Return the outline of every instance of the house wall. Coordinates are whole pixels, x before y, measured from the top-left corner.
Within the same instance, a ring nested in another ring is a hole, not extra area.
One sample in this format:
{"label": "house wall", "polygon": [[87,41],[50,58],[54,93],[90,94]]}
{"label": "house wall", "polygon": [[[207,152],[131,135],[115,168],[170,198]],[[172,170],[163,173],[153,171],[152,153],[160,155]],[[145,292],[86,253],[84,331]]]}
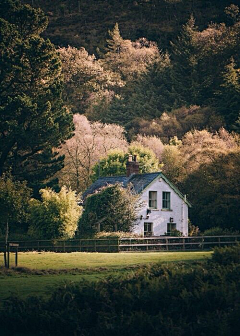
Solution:
{"label": "house wall", "polygon": [[[154,181],[142,192],[141,197],[141,201],[143,202],[143,206],[139,213],[139,219],[133,231],[136,233],[143,234],[144,232],[144,223],[153,223],[153,235],[156,236],[164,235],[167,231],[167,225],[170,221],[170,217],[173,218],[173,223],[176,223],[176,229],[182,232],[184,236],[188,236],[188,207],[186,203],[178,195],[162,178],[158,178],[158,179]],[[150,218],[147,218],[147,209],[149,209],[149,191],[157,191],[157,209],[151,209],[151,213],[148,214]],[[171,197],[171,210],[162,210],[162,191],[170,192],[171,194],[170,199]],[[143,216],[142,221],[140,218],[141,214]]]}

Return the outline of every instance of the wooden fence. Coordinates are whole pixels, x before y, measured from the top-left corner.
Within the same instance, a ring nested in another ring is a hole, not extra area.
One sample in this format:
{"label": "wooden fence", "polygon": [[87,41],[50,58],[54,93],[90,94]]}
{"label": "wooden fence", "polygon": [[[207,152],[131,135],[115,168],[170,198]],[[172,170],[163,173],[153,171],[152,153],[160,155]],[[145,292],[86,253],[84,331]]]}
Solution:
{"label": "wooden fence", "polygon": [[[85,239],[61,240],[57,240],[51,241],[51,240],[17,241],[19,245],[18,250],[23,252],[28,251],[40,251],[63,252],[119,252],[119,239],[116,238],[112,239]],[[5,247],[4,243],[0,241],[0,251],[3,252]]]}
{"label": "wooden fence", "polygon": [[[170,237],[166,236],[142,238],[123,238],[119,239],[117,238],[95,239],[76,239],[64,241],[60,240],[51,241],[51,240],[18,241],[10,242],[19,244],[18,251],[42,251],[65,252],[108,252],[155,251],[181,251],[210,249],[217,246],[228,246],[240,243],[240,235],[236,235],[234,236],[205,236],[183,237]],[[5,247],[4,242],[0,242],[0,252],[3,252]]]}
{"label": "wooden fence", "polygon": [[210,249],[217,246],[227,246],[236,244],[240,242],[240,235],[236,236],[205,236],[183,237],[159,237],[137,238],[121,238],[119,246],[119,250],[123,252],[124,251],[175,251],[182,250],[180,251],[195,250],[199,250]]}

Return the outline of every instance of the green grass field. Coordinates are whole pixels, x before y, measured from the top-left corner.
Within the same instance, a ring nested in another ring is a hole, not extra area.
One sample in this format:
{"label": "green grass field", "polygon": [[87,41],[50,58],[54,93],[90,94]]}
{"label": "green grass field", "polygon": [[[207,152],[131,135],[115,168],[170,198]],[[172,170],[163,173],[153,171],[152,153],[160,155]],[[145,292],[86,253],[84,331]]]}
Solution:
{"label": "green grass field", "polygon": [[[78,282],[82,280],[96,281],[111,276],[118,276],[125,274],[142,265],[153,263],[192,262],[206,260],[211,256],[211,252],[165,252],[143,253],[81,253],[79,252],[71,253],[33,252],[19,253],[19,267],[24,268],[17,271],[11,269],[8,273],[0,267],[0,300],[5,300],[10,294],[26,297],[32,295],[49,295],[54,288],[67,281],[74,282]],[[0,266],[3,266],[3,254],[0,253]],[[12,253],[11,258],[11,265],[14,265],[14,256]]]}

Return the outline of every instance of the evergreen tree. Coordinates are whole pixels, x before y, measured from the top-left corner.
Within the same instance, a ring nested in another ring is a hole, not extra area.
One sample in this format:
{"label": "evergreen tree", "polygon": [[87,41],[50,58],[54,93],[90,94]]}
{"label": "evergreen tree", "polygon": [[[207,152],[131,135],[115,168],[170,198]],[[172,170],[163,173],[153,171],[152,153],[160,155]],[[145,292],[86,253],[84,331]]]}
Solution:
{"label": "evergreen tree", "polygon": [[232,58],[229,64],[225,68],[223,75],[223,83],[221,86],[221,90],[218,94],[218,99],[216,99],[216,107],[218,112],[223,115],[228,125],[232,125],[230,127],[234,129],[234,124],[240,116],[240,70],[237,66],[233,58]]}
{"label": "evergreen tree", "polygon": [[53,45],[48,40],[44,40],[40,35],[46,28],[47,20],[42,11],[38,9],[34,9],[27,5],[22,5],[19,0],[2,0],[0,6],[0,84],[0,175],[11,168],[13,175],[20,179],[27,180],[29,186],[37,190],[45,184],[62,166],[63,158],[58,156],[52,149],[58,147],[62,141],[69,137],[73,128],[71,115],[62,107],[61,92],[62,86],[61,63]]}
{"label": "evergreen tree", "polygon": [[172,68],[171,79],[173,87],[173,93],[175,96],[175,106],[179,107],[184,105],[199,104],[199,92],[200,88],[198,67],[198,59],[197,57],[198,53],[197,48],[194,37],[196,30],[194,17],[191,17],[187,24],[183,26],[182,30],[176,41],[172,43],[172,62],[173,66]]}

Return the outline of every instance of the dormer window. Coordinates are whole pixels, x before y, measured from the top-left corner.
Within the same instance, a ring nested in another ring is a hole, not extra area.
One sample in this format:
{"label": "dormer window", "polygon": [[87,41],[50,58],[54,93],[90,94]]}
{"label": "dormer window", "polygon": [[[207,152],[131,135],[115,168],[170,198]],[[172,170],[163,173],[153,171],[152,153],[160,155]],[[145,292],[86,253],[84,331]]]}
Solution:
{"label": "dormer window", "polygon": [[170,205],[171,207],[170,200],[170,194],[172,193],[168,192],[163,192],[162,195],[162,209],[166,210],[170,210],[171,209]]}
{"label": "dormer window", "polygon": [[157,209],[157,191],[149,191],[149,208],[153,209]]}

